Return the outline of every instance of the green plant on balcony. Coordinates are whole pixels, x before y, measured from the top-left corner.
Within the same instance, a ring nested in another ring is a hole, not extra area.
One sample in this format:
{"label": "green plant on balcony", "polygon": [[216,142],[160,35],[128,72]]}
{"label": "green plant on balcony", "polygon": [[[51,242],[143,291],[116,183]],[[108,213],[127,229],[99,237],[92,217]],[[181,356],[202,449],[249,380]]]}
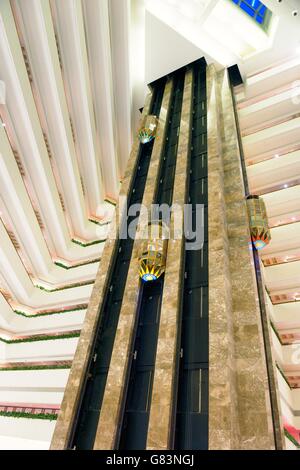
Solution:
{"label": "green plant on balcony", "polygon": [[39,419],[50,420],[52,421],[57,419],[57,415],[56,414],[44,413],[46,414],[40,413],[36,414],[32,413],[20,412],[11,411],[13,412],[4,411],[0,411],[0,416],[16,418],[20,418]]}

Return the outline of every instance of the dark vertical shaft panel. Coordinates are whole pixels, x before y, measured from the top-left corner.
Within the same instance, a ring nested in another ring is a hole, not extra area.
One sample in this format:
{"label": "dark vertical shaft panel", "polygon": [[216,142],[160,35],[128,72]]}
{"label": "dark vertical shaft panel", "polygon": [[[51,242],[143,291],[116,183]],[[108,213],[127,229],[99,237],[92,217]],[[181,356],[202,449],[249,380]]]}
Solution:
{"label": "dark vertical shaft panel", "polygon": [[208,214],[207,159],[207,120],[206,97],[206,76],[205,65],[197,64],[194,71],[193,119],[190,158],[189,197],[188,203],[192,204],[193,216],[196,212],[196,204],[204,204],[204,225],[205,229],[204,244],[202,250],[187,250],[185,256],[185,273],[182,315],[181,358],[178,388],[178,397],[175,442],[175,447],[180,450],[189,449],[208,449],[208,443]]}

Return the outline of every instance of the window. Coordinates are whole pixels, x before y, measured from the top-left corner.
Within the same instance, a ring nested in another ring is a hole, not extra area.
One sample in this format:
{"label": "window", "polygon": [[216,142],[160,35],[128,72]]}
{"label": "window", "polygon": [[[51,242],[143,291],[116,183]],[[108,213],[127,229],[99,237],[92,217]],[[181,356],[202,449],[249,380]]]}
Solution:
{"label": "window", "polygon": [[271,15],[271,11],[267,9],[267,7],[259,0],[230,0],[238,6],[248,15],[260,26],[266,31],[268,27],[270,21]]}

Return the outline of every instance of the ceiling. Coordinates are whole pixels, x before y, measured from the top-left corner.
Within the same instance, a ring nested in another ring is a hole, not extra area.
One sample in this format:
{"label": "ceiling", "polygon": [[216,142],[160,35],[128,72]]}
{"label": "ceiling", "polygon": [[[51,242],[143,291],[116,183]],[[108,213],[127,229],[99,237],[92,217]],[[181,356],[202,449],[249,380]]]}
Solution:
{"label": "ceiling", "polygon": [[[150,82],[176,68],[204,55],[208,63],[213,62],[220,67],[238,64],[244,78],[270,65],[283,60],[295,54],[300,44],[299,30],[300,26],[300,6],[298,0],[286,0],[280,3],[276,0],[265,0],[264,4],[273,12],[273,21],[270,33],[265,34],[241,11],[229,0],[191,0],[183,2],[179,0],[145,0],[146,14],[146,55],[147,59],[146,74],[146,82]],[[251,54],[242,53],[246,46],[252,48]],[[293,16],[292,12],[298,8],[299,12],[297,16]]]}
{"label": "ceiling", "polygon": [[126,1],[73,1],[5,0],[0,2],[0,134],[0,274],[2,314],[0,318],[0,328],[17,331],[25,326],[11,328],[17,310],[30,314],[47,310],[71,308],[87,303],[116,201],[129,154],[138,114],[137,95],[144,84],[137,72],[131,68],[130,59],[134,52],[138,56],[132,40],[139,32],[134,17],[136,10]]}

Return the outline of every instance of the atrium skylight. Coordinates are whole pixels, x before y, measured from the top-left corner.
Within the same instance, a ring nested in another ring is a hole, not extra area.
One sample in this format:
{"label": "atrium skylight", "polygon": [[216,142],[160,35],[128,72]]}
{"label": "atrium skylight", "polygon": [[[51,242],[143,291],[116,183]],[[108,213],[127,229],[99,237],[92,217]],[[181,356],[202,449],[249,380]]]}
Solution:
{"label": "atrium skylight", "polygon": [[259,0],[230,0],[237,5],[247,14],[259,25],[265,30],[268,28],[269,23],[271,15],[271,11],[267,9],[267,7]]}

